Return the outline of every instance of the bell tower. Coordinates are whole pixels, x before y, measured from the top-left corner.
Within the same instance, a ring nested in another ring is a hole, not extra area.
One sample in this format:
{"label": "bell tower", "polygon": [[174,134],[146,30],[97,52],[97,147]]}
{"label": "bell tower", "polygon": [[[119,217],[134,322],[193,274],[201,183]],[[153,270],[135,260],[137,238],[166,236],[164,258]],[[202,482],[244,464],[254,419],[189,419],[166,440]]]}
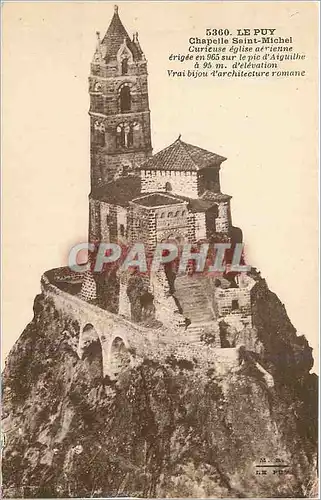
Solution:
{"label": "bell tower", "polygon": [[91,191],[94,198],[96,189],[103,189],[105,184],[134,169],[152,154],[147,77],[147,62],[139,43],[137,32],[131,40],[119,17],[118,8],[115,5],[113,18],[105,35],[102,39],[97,31],[97,45],[91,65],[91,70],[89,78],[91,147]]}

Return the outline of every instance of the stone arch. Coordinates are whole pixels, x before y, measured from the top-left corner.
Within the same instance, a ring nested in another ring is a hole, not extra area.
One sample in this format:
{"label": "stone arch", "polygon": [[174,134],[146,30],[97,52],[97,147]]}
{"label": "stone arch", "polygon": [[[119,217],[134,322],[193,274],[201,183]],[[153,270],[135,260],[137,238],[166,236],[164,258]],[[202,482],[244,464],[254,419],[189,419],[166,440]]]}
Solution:
{"label": "stone arch", "polygon": [[103,376],[103,354],[101,342],[98,334],[95,328],[92,323],[87,323],[83,328],[80,336],[79,347],[79,357],[86,363],[91,380],[92,379],[95,381],[100,381]]}
{"label": "stone arch", "polygon": [[169,231],[163,233],[160,240],[161,243],[168,243],[170,242],[179,245],[184,244],[186,241],[186,237],[182,234],[179,232],[175,232]]}
{"label": "stone arch", "polygon": [[94,91],[96,92],[100,92],[102,91],[102,87],[101,82],[96,82],[94,85]]}
{"label": "stone arch", "polygon": [[137,141],[137,132],[140,128],[139,122],[135,121],[133,122],[122,122],[117,125],[116,130],[116,148],[131,148]]}
{"label": "stone arch", "polygon": [[123,113],[129,112],[131,109],[131,89],[129,84],[125,83],[119,88],[119,100],[120,112]]}
{"label": "stone arch", "polygon": [[124,370],[131,365],[131,356],[129,352],[129,347],[127,342],[124,338],[119,335],[114,337],[110,345],[109,354],[109,370],[112,376],[116,376]]}
{"label": "stone arch", "polygon": [[93,324],[89,323],[86,323],[83,327],[81,331],[80,342],[80,349],[83,350],[87,344],[88,346],[92,341],[99,340],[99,338],[95,328],[94,328]]}

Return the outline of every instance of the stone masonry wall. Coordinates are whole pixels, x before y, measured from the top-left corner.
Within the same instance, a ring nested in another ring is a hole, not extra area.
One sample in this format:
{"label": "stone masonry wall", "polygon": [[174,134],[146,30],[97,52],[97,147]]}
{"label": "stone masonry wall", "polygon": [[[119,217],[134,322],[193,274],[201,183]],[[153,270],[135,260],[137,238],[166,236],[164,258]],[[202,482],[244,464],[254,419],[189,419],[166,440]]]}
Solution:
{"label": "stone masonry wall", "polygon": [[218,204],[218,216],[215,221],[215,229],[217,233],[227,233],[230,231],[231,225],[230,203],[229,201],[228,201],[224,202],[222,202]]}
{"label": "stone masonry wall", "polygon": [[[196,172],[166,171],[155,171],[141,170],[142,192],[153,192],[157,191],[164,192],[168,191],[169,193],[178,194],[192,198],[198,198],[198,178]],[[168,182],[167,188],[165,187]]]}
{"label": "stone masonry wall", "polygon": [[[93,74],[89,77],[91,145],[91,179],[92,189],[105,184],[117,176],[124,166],[129,167],[140,164],[152,154],[150,127],[150,114],[148,98],[147,70],[146,63],[129,64],[129,73],[125,75],[118,75],[118,66],[112,67],[96,64],[92,65]],[[129,127],[132,131],[132,144],[123,144],[119,139],[118,127]],[[122,97],[122,90],[126,87],[130,95],[128,108],[121,105]]]}
{"label": "stone masonry wall", "polygon": [[156,215],[154,210],[150,210],[149,208],[134,204],[135,203],[130,203],[130,212],[131,210],[130,220],[132,225],[131,230],[131,243],[145,243],[145,251],[152,250],[156,245]]}
{"label": "stone masonry wall", "polygon": [[92,242],[99,241],[100,239],[100,206],[99,201],[93,199],[89,199],[89,241]]}
{"label": "stone masonry wall", "polygon": [[151,150],[135,150],[131,149],[118,151],[113,154],[107,154],[104,147],[93,145],[91,150],[92,166],[92,187],[96,187],[104,185],[104,184],[113,180],[123,172],[124,167],[132,169],[144,162],[151,154]]}
{"label": "stone masonry wall", "polygon": [[180,203],[173,205],[169,205],[155,209],[156,217],[156,234],[157,242],[161,242],[170,239],[175,239],[179,241],[186,240],[188,239],[188,213],[186,203]]}
{"label": "stone masonry wall", "polygon": [[118,225],[118,220],[123,221],[124,217],[119,218],[118,209],[121,208],[101,201],[90,198],[89,201],[90,218],[89,223],[89,240],[92,242],[102,242],[106,243],[111,242],[116,242],[118,238],[119,227],[121,222]]}
{"label": "stone masonry wall", "polygon": [[[102,59],[101,63],[97,62],[93,62],[91,65],[91,75],[89,78],[89,87],[91,91],[95,88],[95,84],[107,78],[114,78],[121,74],[119,70],[119,66],[117,62],[113,62],[106,64]],[[147,66],[146,59],[142,61],[134,62],[128,64],[128,75],[147,75]]]}
{"label": "stone masonry wall", "polygon": [[206,239],[207,234],[206,225],[206,219],[205,212],[201,212],[199,213],[195,213],[195,240],[198,241],[204,239]]}
{"label": "stone masonry wall", "polygon": [[251,305],[250,290],[243,288],[227,288],[229,289],[215,288],[215,298],[217,305],[217,311],[219,316],[224,316],[228,314],[232,311],[232,303],[234,300],[237,301],[238,305],[235,311],[244,313],[249,314],[251,313]]}
{"label": "stone masonry wall", "polygon": [[[229,289],[215,288],[215,301],[217,313],[219,317],[227,319],[227,322],[234,323],[236,327],[238,323],[248,326],[252,326],[251,303],[251,291],[247,288],[227,288]],[[234,316],[236,321],[232,321]]]}
{"label": "stone masonry wall", "polygon": [[[90,111],[104,114],[108,116],[119,114],[121,113],[120,100],[120,93],[123,86],[128,86],[130,91],[131,110],[134,112],[144,111],[149,109],[148,95],[147,72],[144,74],[138,74],[126,75],[118,77],[111,76],[107,78],[94,76],[89,78],[89,91],[91,99],[91,104]],[[103,105],[98,108],[95,107],[96,101],[95,96],[100,96]]]}
{"label": "stone masonry wall", "polygon": [[170,293],[169,285],[164,268],[162,266],[157,272],[151,273],[150,280],[150,288],[151,292],[154,296],[155,317],[165,325],[171,327],[179,327],[185,325],[185,320],[178,309],[178,307],[173,297]]}
{"label": "stone masonry wall", "polygon": [[121,279],[120,281],[119,302],[119,315],[123,316],[128,319],[130,320],[131,318],[131,307],[129,298],[127,294],[127,286],[128,286],[126,281]]}
{"label": "stone masonry wall", "polygon": [[110,242],[110,228],[111,212],[111,208],[109,204],[102,202],[100,202],[100,222],[101,220],[100,230],[101,242],[107,243]]}

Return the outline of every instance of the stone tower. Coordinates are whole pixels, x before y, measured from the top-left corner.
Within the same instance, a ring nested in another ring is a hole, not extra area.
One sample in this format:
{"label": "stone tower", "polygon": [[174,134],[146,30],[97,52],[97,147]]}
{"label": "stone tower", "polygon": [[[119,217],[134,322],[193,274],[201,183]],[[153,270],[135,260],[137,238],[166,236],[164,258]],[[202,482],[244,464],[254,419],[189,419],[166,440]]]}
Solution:
{"label": "stone tower", "polygon": [[119,17],[118,9],[115,5],[113,18],[107,31],[102,41],[97,31],[97,45],[91,65],[91,70],[89,79],[91,144],[91,195],[94,199],[97,190],[101,191],[105,185],[123,175],[134,172],[136,165],[140,164],[150,156],[152,152],[150,126],[150,116],[147,80],[147,62],[140,46],[136,32],[131,40]]}

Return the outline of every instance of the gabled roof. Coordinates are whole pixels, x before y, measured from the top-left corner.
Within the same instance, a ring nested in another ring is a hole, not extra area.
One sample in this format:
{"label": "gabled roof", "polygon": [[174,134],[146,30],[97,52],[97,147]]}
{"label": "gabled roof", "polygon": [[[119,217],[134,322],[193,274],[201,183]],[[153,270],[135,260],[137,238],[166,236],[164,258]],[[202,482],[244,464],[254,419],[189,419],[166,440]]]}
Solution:
{"label": "gabled roof", "polygon": [[184,142],[179,138],[174,143],[157,153],[142,164],[139,168],[142,170],[161,170],[184,171],[197,171],[207,167],[219,167],[222,162],[226,160],[226,158],[196,146]]}
{"label": "gabled roof", "polygon": [[116,60],[118,51],[120,47],[126,39],[126,44],[132,53],[135,61],[141,59],[142,53],[141,49],[137,41],[137,44],[132,41],[129,36],[119,17],[118,11],[118,7],[116,5],[113,17],[105,35],[102,41],[101,45],[105,50],[104,57],[107,63],[111,61]]}

